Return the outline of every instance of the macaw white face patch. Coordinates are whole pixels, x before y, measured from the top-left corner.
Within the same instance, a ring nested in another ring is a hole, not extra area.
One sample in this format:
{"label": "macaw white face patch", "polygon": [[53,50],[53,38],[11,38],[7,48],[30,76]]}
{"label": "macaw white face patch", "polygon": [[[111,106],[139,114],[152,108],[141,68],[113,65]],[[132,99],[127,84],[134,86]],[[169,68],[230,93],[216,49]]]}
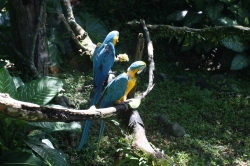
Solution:
{"label": "macaw white face patch", "polygon": [[146,66],[141,66],[138,70],[137,74],[139,74],[144,70]]}

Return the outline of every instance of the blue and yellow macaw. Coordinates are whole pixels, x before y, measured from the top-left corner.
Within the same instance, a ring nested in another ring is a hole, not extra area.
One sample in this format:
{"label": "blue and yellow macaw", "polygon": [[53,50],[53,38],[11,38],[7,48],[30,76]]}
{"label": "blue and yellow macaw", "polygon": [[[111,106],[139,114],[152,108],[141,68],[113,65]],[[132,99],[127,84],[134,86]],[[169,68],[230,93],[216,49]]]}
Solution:
{"label": "blue and yellow macaw", "polygon": [[[93,89],[90,95],[90,106],[91,106],[95,105],[99,98],[101,94],[103,86],[103,83],[108,76],[110,70],[114,63],[116,57],[115,54],[115,49],[114,47],[118,41],[119,37],[119,32],[117,31],[111,31],[106,37],[102,44],[99,46],[97,46],[93,54]],[[90,120],[87,120],[85,124],[84,130],[78,149],[79,150],[81,149],[87,138],[91,122]]]}
{"label": "blue and yellow macaw", "polygon": [[106,37],[102,44],[99,47],[97,46],[94,52],[93,57],[93,81],[94,87],[92,91],[90,96],[91,100],[90,102],[90,106],[95,105],[99,98],[102,90],[103,84],[103,83],[108,76],[109,72],[113,65],[115,60],[115,49],[114,47],[118,41],[119,37],[119,32],[117,31],[111,31]]}
{"label": "blue and yellow macaw", "polygon": [[[127,73],[123,73],[119,75],[110,82],[106,87],[102,95],[97,104],[97,107],[100,108],[106,108],[111,106],[115,103],[120,103],[125,101],[127,96],[130,91],[135,85],[137,80],[136,76],[141,73],[144,68],[146,67],[146,63],[142,61],[137,61],[133,63],[132,63],[129,68],[128,67]],[[100,131],[98,139],[97,153],[98,153],[101,137],[103,133],[105,123],[103,119],[101,122],[101,124]]]}

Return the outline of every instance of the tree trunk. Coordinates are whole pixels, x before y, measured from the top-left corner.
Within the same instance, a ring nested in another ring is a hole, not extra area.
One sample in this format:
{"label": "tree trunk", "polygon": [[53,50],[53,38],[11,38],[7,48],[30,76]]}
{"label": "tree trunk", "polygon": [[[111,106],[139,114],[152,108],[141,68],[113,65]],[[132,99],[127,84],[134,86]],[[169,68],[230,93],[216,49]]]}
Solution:
{"label": "tree trunk", "polygon": [[[12,27],[12,34],[16,47],[21,53],[24,57],[18,57],[19,65],[24,65],[21,72],[27,72],[27,68],[35,77],[39,77],[47,73],[47,62],[48,52],[46,48],[45,42],[46,32],[45,27],[46,21],[45,4],[45,0],[13,0],[9,2],[10,12],[10,16]],[[23,64],[19,63],[22,62]]]}

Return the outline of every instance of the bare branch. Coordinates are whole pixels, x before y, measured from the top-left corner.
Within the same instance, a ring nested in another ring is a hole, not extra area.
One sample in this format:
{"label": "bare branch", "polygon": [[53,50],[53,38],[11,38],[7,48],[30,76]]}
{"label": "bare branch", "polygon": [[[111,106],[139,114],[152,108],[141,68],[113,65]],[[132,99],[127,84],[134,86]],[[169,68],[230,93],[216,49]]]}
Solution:
{"label": "bare branch", "polygon": [[148,54],[149,70],[149,81],[148,86],[146,91],[141,94],[136,98],[138,98],[142,99],[143,98],[152,90],[154,86],[153,82],[154,76],[153,71],[155,70],[155,66],[153,58],[154,57],[153,54],[153,44],[150,38],[150,35],[144,20],[141,19],[140,21],[144,31],[146,38]]}
{"label": "bare branch", "polygon": [[81,40],[84,40],[88,35],[88,34],[75,20],[72,9],[70,0],[61,0],[63,9],[63,13],[64,13],[68,23],[69,23],[70,26],[73,31],[76,35],[77,36],[79,36]]}
{"label": "bare branch", "polygon": [[7,94],[1,93],[0,94],[0,114],[2,114],[6,116],[18,119],[22,119],[27,121],[44,122],[56,122],[60,121],[64,122],[75,121],[82,121],[88,119],[96,120],[99,119],[104,119],[109,117],[114,116],[122,112],[127,111],[127,108],[126,103],[120,104],[113,107],[106,108],[102,109],[97,109],[94,107],[92,107],[87,110],[79,110],[64,108],[65,107],[54,108],[45,106],[41,106],[36,104],[25,102],[19,101],[12,98]]}

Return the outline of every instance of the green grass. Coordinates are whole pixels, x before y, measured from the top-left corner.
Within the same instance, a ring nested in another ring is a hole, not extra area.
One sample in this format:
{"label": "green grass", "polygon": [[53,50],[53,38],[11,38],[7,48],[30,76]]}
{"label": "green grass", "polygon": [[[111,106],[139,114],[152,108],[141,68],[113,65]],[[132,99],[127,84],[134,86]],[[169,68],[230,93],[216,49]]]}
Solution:
{"label": "green grass", "polygon": [[[249,135],[249,129],[250,125],[247,120],[250,114],[249,103],[240,97],[231,97],[227,95],[218,98],[216,93],[206,90],[202,91],[192,85],[178,84],[172,81],[158,83],[143,102],[139,110],[141,116],[145,123],[148,137],[151,142],[160,148],[166,151],[166,154],[170,156],[177,165],[244,165],[244,163],[250,164],[250,157],[248,152],[250,149],[248,145],[250,140]],[[161,126],[154,117],[162,114],[167,115],[170,121],[179,123],[185,130],[187,134],[184,138],[174,139],[172,138],[168,139],[161,136],[160,132]]]}
{"label": "green grass", "polygon": [[[142,102],[138,110],[146,128],[146,134],[148,139],[153,145],[162,150],[169,156],[176,165],[180,166],[191,165],[189,166],[214,165],[230,165],[245,166],[250,165],[250,125],[249,121],[250,117],[250,102],[249,97],[250,87],[247,81],[239,79],[227,79],[227,82],[233,85],[234,89],[239,95],[233,96],[226,92],[218,92],[207,90],[201,90],[194,85],[195,78],[202,76],[208,77],[209,73],[186,72],[180,73],[173,73],[174,69],[171,68],[175,65],[170,64],[169,66],[159,68],[155,73],[159,72],[163,72],[170,76],[166,81],[158,81],[155,85],[153,89]],[[99,154],[98,158],[94,159],[99,128],[99,123],[94,123],[91,128],[92,129],[89,137],[89,141],[80,152],[76,151],[82,132],[76,133],[76,146],[69,146],[57,145],[68,155],[68,160],[72,166],[89,165],[112,165],[114,159],[113,156],[118,147],[119,137],[111,128],[105,129],[104,137]],[[91,72],[87,73],[82,73],[76,72],[69,74],[70,72],[61,76],[67,83],[65,90],[64,95],[70,99],[77,109],[88,108],[88,98],[91,87]],[[161,131],[163,127],[156,118],[160,115],[166,115],[170,121],[179,123],[186,130],[186,135],[182,138],[165,137]],[[147,86],[148,73],[146,72],[139,78],[138,91],[143,92]],[[180,74],[191,77],[192,82],[186,83],[175,83],[172,78],[177,74]],[[54,136],[59,140],[69,133],[61,133]],[[171,70],[167,70],[170,65]],[[80,87],[81,91],[77,92]]]}

